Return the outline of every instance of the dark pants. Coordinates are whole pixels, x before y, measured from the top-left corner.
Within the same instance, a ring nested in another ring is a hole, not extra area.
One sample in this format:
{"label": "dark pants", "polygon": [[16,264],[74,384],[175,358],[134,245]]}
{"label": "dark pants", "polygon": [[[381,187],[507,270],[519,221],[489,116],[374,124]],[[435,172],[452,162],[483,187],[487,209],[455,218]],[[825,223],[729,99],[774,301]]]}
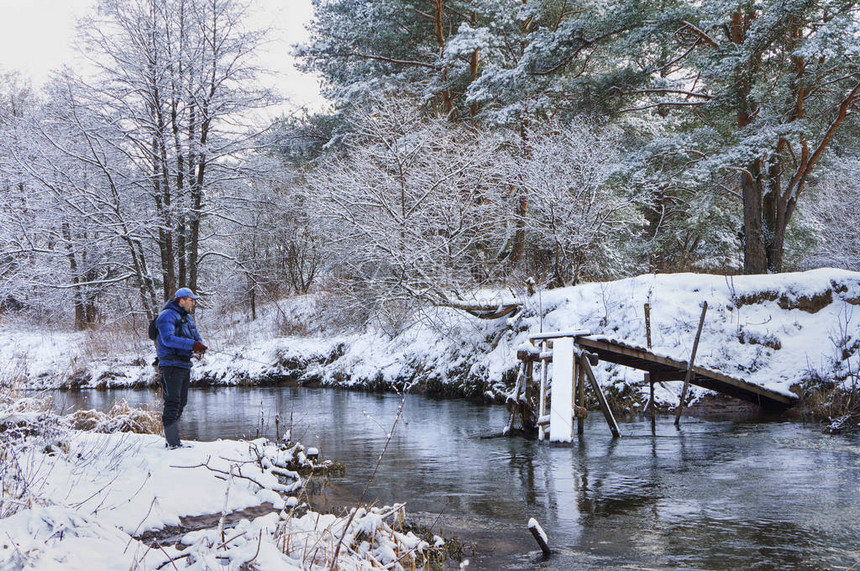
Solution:
{"label": "dark pants", "polygon": [[177,423],[187,402],[188,390],[190,378],[190,369],[178,367],[165,366],[167,367],[161,367],[161,381],[163,392],[164,403],[162,419],[163,426],[167,427]]}

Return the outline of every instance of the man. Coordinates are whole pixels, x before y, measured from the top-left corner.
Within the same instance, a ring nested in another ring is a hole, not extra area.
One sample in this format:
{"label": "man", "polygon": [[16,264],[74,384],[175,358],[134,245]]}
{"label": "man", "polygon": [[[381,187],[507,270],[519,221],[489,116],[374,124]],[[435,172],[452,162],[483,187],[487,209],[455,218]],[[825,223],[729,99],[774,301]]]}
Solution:
{"label": "man", "polygon": [[168,301],[156,320],[158,332],[157,341],[157,353],[163,391],[164,405],[162,418],[167,447],[174,449],[182,446],[179,437],[178,421],[186,404],[190,378],[191,360],[194,354],[202,357],[207,348],[202,342],[192,316],[198,297],[191,289],[183,287],[176,291],[173,300]]}

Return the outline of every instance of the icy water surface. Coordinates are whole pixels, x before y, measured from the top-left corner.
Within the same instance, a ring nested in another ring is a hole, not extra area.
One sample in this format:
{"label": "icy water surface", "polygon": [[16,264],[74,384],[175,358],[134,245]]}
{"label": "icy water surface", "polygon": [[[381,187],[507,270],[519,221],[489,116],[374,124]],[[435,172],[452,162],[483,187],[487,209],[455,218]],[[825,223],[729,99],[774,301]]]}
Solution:
{"label": "icy water surface", "polygon": [[[400,422],[367,498],[381,504],[405,501],[409,515],[445,536],[456,535],[474,547],[466,552],[473,570],[558,569],[613,569],[804,570],[860,568],[860,436],[823,436],[818,426],[784,422],[714,422],[685,418],[677,430],[671,417],[621,422],[622,438],[613,440],[601,414],[592,414],[586,421],[585,434],[568,447],[555,447],[522,438],[496,438],[507,421],[504,408],[409,396]],[[274,435],[276,412],[282,434],[291,423],[294,438],[320,448],[325,457],[345,462],[348,474],[320,490],[319,503],[335,506],[357,501],[383,447],[401,401],[399,396],[301,388],[223,388],[192,390],[182,423],[182,438],[203,440]],[[103,392],[55,393],[57,407],[108,409],[116,398],[126,398],[131,405],[160,405],[157,391],[116,391]],[[544,562],[526,526],[532,516],[544,527],[555,554]]]}

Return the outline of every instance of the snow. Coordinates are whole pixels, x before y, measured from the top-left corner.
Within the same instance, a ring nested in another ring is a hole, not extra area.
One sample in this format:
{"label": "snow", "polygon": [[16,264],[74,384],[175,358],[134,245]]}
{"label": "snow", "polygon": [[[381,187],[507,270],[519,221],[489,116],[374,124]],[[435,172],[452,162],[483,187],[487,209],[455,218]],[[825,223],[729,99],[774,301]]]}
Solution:
{"label": "snow", "polygon": [[[293,495],[304,483],[299,474],[282,468],[304,450],[300,444],[286,447],[261,439],[248,442],[238,441],[194,442],[190,447],[171,450],[164,447],[163,437],[147,434],[85,432],[60,428],[62,423],[54,416],[51,430],[7,443],[15,447],[15,469],[4,473],[14,482],[26,482],[26,489],[15,501],[4,491],[0,506],[8,517],[0,518],[0,569],[156,569],[173,562],[186,569],[237,568],[252,560],[257,570],[306,569],[309,556],[322,555],[318,563],[333,560],[336,543],[343,537],[344,548],[338,558],[340,569],[366,569],[370,560],[400,570],[412,560],[407,554],[420,555],[430,545],[410,533],[398,533],[387,521],[402,518],[403,505],[358,510],[353,520],[309,512],[299,518],[292,510],[298,503]],[[273,505],[265,515],[185,533],[177,546],[163,540],[157,549],[140,538],[142,533],[180,525],[183,516],[232,513],[245,508],[263,508],[267,502]],[[366,538],[372,540],[370,545],[354,548]],[[37,432],[48,424],[30,426]]]}
{"label": "snow", "polygon": [[[31,508],[0,521],[0,534],[4,538],[0,545],[0,569],[27,568],[48,568],[120,570],[129,568],[130,556],[138,555],[143,545],[135,544],[129,552],[125,550],[131,538],[119,530],[102,524],[96,519],[59,506]],[[148,559],[144,557],[141,562],[146,563]]]}
{"label": "snow", "polygon": [[[0,521],[0,568],[29,567],[47,568],[49,562],[75,569],[129,569],[134,562],[148,569],[165,560],[165,553],[150,550],[139,541],[131,538],[144,532],[180,525],[180,516],[219,513],[225,506],[230,512],[274,500],[276,509],[283,507],[283,500],[270,490],[279,486],[276,475],[252,466],[253,452],[263,447],[265,442],[220,441],[207,443],[197,442],[190,447],[173,450],[166,449],[162,436],[124,433],[103,434],[70,430],[63,432],[48,452],[38,447],[22,447],[17,462],[23,480],[30,483],[31,493],[37,504]],[[241,465],[246,481],[235,477],[225,504],[223,472],[228,472],[231,464]],[[176,549],[165,548],[166,555],[177,556]]]}
{"label": "snow", "polygon": [[538,522],[535,518],[530,518],[528,524],[528,528],[531,530],[535,530],[539,535],[545,544],[548,544],[548,538],[545,532]]}
{"label": "snow", "polygon": [[[641,347],[647,346],[644,312],[645,302],[650,305],[652,349],[655,354],[683,361],[689,359],[704,300],[709,303],[695,364],[786,394],[792,386],[807,379],[813,371],[829,379],[845,373],[848,363],[841,358],[841,342],[860,338],[860,323],[852,310],[860,300],[860,274],[841,270],[823,269],[799,273],[732,277],[695,274],[647,275],[611,282],[588,284],[546,292],[542,297],[545,314],[542,321],[542,331],[585,329],[598,336]],[[620,367],[602,366],[601,384],[641,380],[641,373]],[[515,347],[541,327],[539,316],[524,317],[518,328],[528,328],[511,341]],[[489,354],[488,367],[506,360],[507,348],[502,344]],[[810,301],[821,295],[821,308]]]}
{"label": "snow", "polygon": [[[504,396],[509,389],[504,381],[517,366],[516,350],[536,351],[528,338],[552,331],[583,331],[643,348],[646,344],[644,304],[649,303],[653,352],[683,361],[689,358],[703,302],[709,303],[695,364],[784,393],[811,378],[841,380],[857,369],[860,322],[853,309],[860,303],[860,272],[822,269],[799,273],[735,277],[693,274],[649,274],[612,282],[592,283],[535,293],[487,292],[487,296],[514,296],[523,306],[515,315],[497,320],[480,320],[455,310],[439,308],[393,336],[374,329],[329,337],[314,319],[314,297],[299,298],[251,323],[236,315],[220,328],[202,315],[204,337],[214,349],[194,368],[194,375],[230,384],[271,374],[297,374],[327,383],[392,382],[413,376],[420,370],[444,383],[481,379],[490,394]],[[3,485],[21,492],[14,498],[0,497],[0,568],[154,568],[180,556],[190,569],[237,567],[251,560],[260,569],[298,569],[331,561],[341,537],[351,547],[340,552],[341,569],[364,569],[371,562],[394,565],[406,553],[419,554],[430,545],[411,534],[397,531],[388,523],[403,507],[359,508],[348,527],[347,518],[310,513],[299,516],[297,493],[304,482],[289,462],[305,462],[317,452],[297,444],[282,446],[264,440],[195,442],[188,448],[167,450],[160,435],[76,430],[75,418],[59,421],[33,398],[0,398],[0,422],[7,426],[36,426],[42,429],[13,443],[17,478]],[[5,381],[32,388],[58,386],[75,374],[88,386],[133,384],[150,376],[147,341],[124,343],[132,349],[122,355],[108,349],[117,344],[87,333],[41,332],[5,321],[0,330],[0,353]],[[138,538],[142,533],[178,525],[184,516],[227,513],[271,504],[271,512],[233,524],[186,533],[179,548],[152,549]],[[641,382],[641,372],[601,363],[597,372],[603,385]],[[130,422],[92,416],[90,429],[109,431],[147,424],[120,405],[116,411]],[[273,336],[274,315],[286,312],[309,333],[303,336]],[[677,392],[660,385],[657,398],[676,403]]]}
{"label": "snow", "polygon": [[[853,365],[860,335],[860,314],[853,311],[860,301],[860,273],[828,268],[804,272],[749,276],[728,276],[693,274],[650,274],[609,282],[589,283],[527,295],[524,291],[483,291],[478,297],[521,302],[522,309],[505,319],[481,320],[451,308],[433,308],[395,334],[371,327],[359,332],[328,335],[318,317],[319,298],[308,296],[285,301],[253,323],[240,316],[200,315],[198,322],[211,351],[194,367],[193,378],[216,384],[242,384],[270,377],[319,382],[325,385],[391,385],[415,377],[441,384],[482,385],[490,396],[504,398],[517,363],[516,350],[528,347],[529,338],[551,331],[582,331],[637,347],[646,347],[644,304],[650,304],[652,352],[681,361],[688,361],[704,300],[708,307],[695,364],[782,393],[813,378],[844,379]],[[151,344],[143,341],[126,354],[94,351],[93,334],[38,333],[11,323],[0,326],[0,356],[9,374],[22,379],[29,388],[58,387],[72,377],[83,379],[82,386],[136,386],[151,381]],[[595,370],[602,385],[640,383],[641,372],[603,363]],[[658,388],[657,399],[672,404],[679,398],[669,383]],[[272,335],[272,330],[287,320],[305,335]],[[696,389],[693,396],[701,396],[705,389]]]}

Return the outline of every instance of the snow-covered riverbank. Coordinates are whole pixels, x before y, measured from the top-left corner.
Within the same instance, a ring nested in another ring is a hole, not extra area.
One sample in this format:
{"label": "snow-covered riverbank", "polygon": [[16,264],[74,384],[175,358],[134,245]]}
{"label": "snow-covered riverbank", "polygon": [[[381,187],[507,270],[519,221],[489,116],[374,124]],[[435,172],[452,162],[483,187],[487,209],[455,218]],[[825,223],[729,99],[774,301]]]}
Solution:
{"label": "snow-covered riverbank", "polygon": [[[516,365],[516,351],[533,332],[582,329],[640,346],[646,346],[645,303],[650,305],[652,346],[656,353],[681,360],[688,360],[703,301],[709,304],[696,364],[782,392],[821,380],[829,382],[849,378],[859,368],[855,362],[860,344],[860,313],[854,314],[860,299],[860,273],[821,268],[810,272],[755,276],[721,276],[690,274],[646,275],[612,282],[590,283],[528,295],[524,292],[483,292],[480,297],[493,302],[521,302],[522,310],[501,319],[481,320],[454,309],[436,308],[394,332],[371,326],[349,335],[326,331],[324,296],[296,298],[266,309],[261,318],[251,323],[243,316],[200,315],[201,330],[212,349],[194,369],[194,381],[203,384],[254,384],[289,380],[327,385],[385,387],[408,379],[434,393],[502,398],[509,390]],[[16,376],[29,388],[129,386],[151,383],[153,348],[142,332],[117,341],[115,334],[40,332],[7,324],[0,329],[0,357],[6,365],[6,376]],[[607,364],[599,367],[599,379],[604,386],[641,391],[641,372]],[[670,405],[677,401],[677,391],[661,389],[658,399]],[[302,331],[301,335],[285,335],[284,331]]]}
{"label": "snow-covered riverbank", "polygon": [[[197,442],[190,448],[166,450],[160,435],[123,433],[117,423],[141,423],[143,431],[158,432],[157,417],[111,418],[59,418],[35,400],[21,398],[16,388],[125,386],[150,383],[152,348],[142,332],[122,338],[113,330],[79,334],[39,331],[5,322],[0,333],[4,401],[0,413],[4,473],[0,503],[0,570],[60,564],[67,568],[161,568],[180,558],[193,569],[215,568],[227,562],[235,567],[252,560],[258,569],[308,568],[311,561],[330,562],[344,537],[338,557],[341,569],[362,569],[372,565],[403,564],[401,557],[424,557],[436,541],[396,530],[402,506],[359,511],[354,519],[291,512],[304,479],[294,470],[308,461],[300,446],[284,447],[264,440]],[[502,398],[510,388],[518,348],[536,332],[581,329],[636,345],[646,345],[644,305],[650,306],[652,347],[657,354],[687,360],[703,303],[709,302],[696,363],[780,391],[802,391],[812,385],[856,382],[860,344],[860,273],[835,270],[765,276],[647,275],[613,282],[588,284],[527,295],[487,291],[486,299],[521,302],[521,309],[509,317],[484,321],[451,309],[439,309],[394,333],[370,327],[359,333],[326,335],[321,296],[286,301],[255,322],[201,313],[201,328],[212,349],[193,371],[198,383],[242,384],[288,379],[331,385],[382,387],[407,380],[439,392]],[[181,545],[158,547],[144,534],[177,525],[187,516],[227,514],[263,506],[269,511],[182,534]],[[597,373],[606,388],[641,391],[641,372],[602,364]],[[671,405],[678,399],[671,382],[658,397]],[[289,329],[303,335],[278,335]]]}
{"label": "snow-covered riverbank", "polygon": [[[188,447],[169,451],[160,435],[123,432],[104,433],[71,429],[69,420],[58,418],[33,399],[10,398],[10,392],[0,394],[0,483],[0,570],[53,568],[115,570],[175,568],[191,569],[252,568],[262,570],[329,568],[337,553],[338,569],[407,568],[431,556],[431,545],[412,533],[398,531],[404,506],[360,508],[352,519],[296,510],[300,493],[307,480],[296,471],[314,468],[302,444],[277,444],[266,440],[194,442]],[[118,429],[133,424],[126,412],[100,424]],[[184,518],[202,515],[207,523],[189,531]],[[159,540],[159,533],[171,527],[179,542]],[[435,539],[437,549],[443,545],[442,539]]]}

